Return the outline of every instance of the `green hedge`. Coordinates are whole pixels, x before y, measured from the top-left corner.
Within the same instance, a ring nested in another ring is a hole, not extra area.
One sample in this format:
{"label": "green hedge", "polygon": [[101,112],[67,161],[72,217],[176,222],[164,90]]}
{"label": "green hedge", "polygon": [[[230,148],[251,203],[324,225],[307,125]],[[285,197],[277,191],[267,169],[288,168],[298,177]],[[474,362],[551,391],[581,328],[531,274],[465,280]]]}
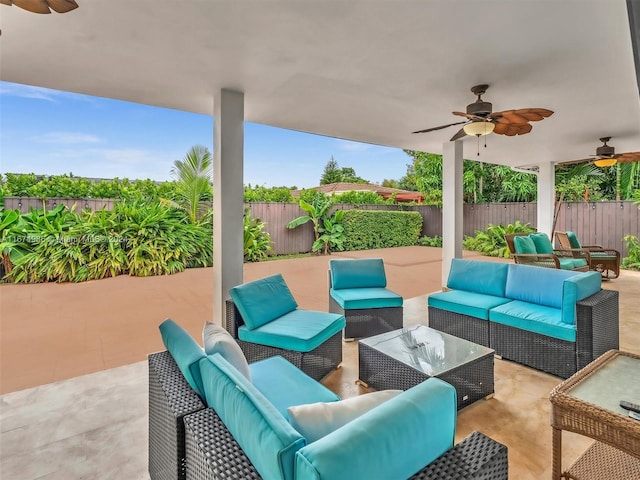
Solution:
{"label": "green hedge", "polygon": [[415,245],[422,229],[422,216],[417,212],[395,211],[355,210],[346,210],[342,221],[345,232],[344,251],[358,250]]}

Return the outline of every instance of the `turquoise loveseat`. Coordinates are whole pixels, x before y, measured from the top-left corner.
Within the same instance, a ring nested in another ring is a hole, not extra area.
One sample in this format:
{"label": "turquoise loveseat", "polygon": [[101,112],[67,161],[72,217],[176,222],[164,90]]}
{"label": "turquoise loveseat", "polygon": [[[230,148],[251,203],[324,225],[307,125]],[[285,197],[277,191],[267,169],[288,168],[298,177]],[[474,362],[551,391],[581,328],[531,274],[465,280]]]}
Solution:
{"label": "turquoise loveseat", "polygon": [[[335,394],[283,358],[276,356],[249,364],[250,376],[245,376],[221,353],[206,355],[200,346],[176,324],[169,320],[160,325],[167,351],[149,355],[149,378],[150,472],[151,480],[170,479],[204,480],[209,479],[340,480],[346,478],[357,480],[428,479],[450,478],[507,480],[508,476],[507,448],[476,431],[454,447],[456,416],[456,392],[452,386],[436,378],[432,378],[363,412],[319,438],[308,441],[292,418],[291,408],[318,405],[341,405]],[[167,458],[157,452],[174,452],[168,469],[159,470],[159,465],[151,465],[152,459],[166,463]],[[185,405],[192,405],[193,412],[185,412]]]}
{"label": "turquoise loveseat", "polygon": [[346,324],[343,335],[346,340],[372,336],[382,333],[402,328],[403,324],[403,300],[402,296],[388,289],[384,264],[382,258],[368,258],[364,259],[345,259],[329,260],[329,311],[345,316]]}
{"label": "turquoise loveseat", "polygon": [[465,339],[493,348],[499,356],[566,378],[608,350],[619,348],[618,319],[618,291],[601,290],[601,275],[596,272],[577,272],[506,263],[453,259],[446,291],[428,296],[429,326]]}
{"label": "turquoise loveseat", "polygon": [[244,283],[230,289],[231,300],[226,301],[226,318],[225,327],[240,346],[249,362],[277,355],[282,356],[318,381],[339,366],[342,360],[342,332],[345,326],[345,318],[340,314],[302,309],[298,305],[281,274],[276,274],[257,280]]}

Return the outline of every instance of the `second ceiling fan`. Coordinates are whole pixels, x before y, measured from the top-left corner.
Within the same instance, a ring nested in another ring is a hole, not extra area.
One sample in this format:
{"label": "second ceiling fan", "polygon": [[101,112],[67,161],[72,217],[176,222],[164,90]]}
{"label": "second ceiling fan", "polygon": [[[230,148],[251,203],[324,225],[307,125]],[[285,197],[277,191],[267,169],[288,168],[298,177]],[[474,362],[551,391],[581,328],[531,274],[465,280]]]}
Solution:
{"label": "second ceiling fan", "polygon": [[466,107],[466,113],[457,111],[451,112],[455,115],[465,117],[467,120],[416,131],[411,133],[425,133],[450,127],[456,125],[464,125],[451,139],[451,141],[457,140],[467,135],[480,136],[492,133],[509,136],[522,135],[530,132],[533,128],[529,122],[542,120],[552,115],[553,111],[542,108],[526,108],[496,112],[492,112],[492,103],[484,101],[481,97],[487,90],[489,85],[484,84],[471,87],[471,92],[477,96],[477,100]]}

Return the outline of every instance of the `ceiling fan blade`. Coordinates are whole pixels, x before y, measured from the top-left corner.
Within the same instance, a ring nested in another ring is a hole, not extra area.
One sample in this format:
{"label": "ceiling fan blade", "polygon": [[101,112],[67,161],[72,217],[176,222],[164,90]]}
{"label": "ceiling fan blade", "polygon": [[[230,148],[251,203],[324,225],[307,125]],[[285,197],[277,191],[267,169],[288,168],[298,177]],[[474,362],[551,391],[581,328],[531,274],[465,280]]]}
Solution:
{"label": "ceiling fan blade", "polygon": [[413,134],[420,133],[425,133],[433,131],[439,130],[450,127],[451,126],[467,123],[467,121],[463,121],[461,122],[457,122],[449,124],[431,128],[426,129],[412,132]]}
{"label": "ceiling fan blade", "polygon": [[572,160],[568,161],[558,162],[557,165],[569,165],[583,163],[589,164],[596,160],[594,159],[592,155],[591,157],[587,158]]}
{"label": "ceiling fan blade", "polygon": [[466,136],[467,135],[464,129],[460,129],[450,140],[450,141],[454,141],[462,138]]}
{"label": "ceiling fan blade", "polygon": [[640,152],[628,152],[612,156],[619,162],[622,163],[628,163],[640,161]]}
{"label": "ceiling fan blade", "polygon": [[497,134],[509,136],[522,135],[528,133],[532,130],[532,126],[527,123],[523,124],[503,123],[497,123],[493,132]]}
{"label": "ceiling fan blade", "polygon": [[48,5],[45,0],[12,0],[13,4],[23,9],[33,13],[46,14],[50,14],[51,12]]}
{"label": "ceiling fan blade", "polygon": [[523,108],[525,109],[509,110],[498,112],[493,112],[488,116],[502,123],[527,123],[533,121],[539,121],[552,115],[554,112],[548,109],[536,108]]}
{"label": "ceiling fan blade", "polygon": [[79,7],[78,4],[73,0],[46,0],[51,9],[58,13],[65,13]]}

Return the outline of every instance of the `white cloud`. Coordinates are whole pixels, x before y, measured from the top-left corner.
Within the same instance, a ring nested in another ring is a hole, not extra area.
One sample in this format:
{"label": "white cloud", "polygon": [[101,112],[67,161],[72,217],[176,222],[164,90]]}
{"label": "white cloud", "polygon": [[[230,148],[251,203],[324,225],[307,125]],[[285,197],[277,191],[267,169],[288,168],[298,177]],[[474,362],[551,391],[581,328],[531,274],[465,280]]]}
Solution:
{"label": "white cloud", "polygon": [[36,137],[35,140],[42,143],[59,144],[75,144],[94,143],[98,143],[102,141],[97,135],[75,132],[50,132],[43,135]]}
{"label": "white cloud", "polygon": [[339,150],[353,152],[357,152],[366,151],[374,148],[374,145],[369,144],[350,141],[348,140],[336,139],[337,147]]}
{"label": "white cloud", "polygon": [[58,103],[58,98],[68,94],[59,91],[26,85],[4,82],[0,82],[0,95],[43,100],[49,101],[54,103]]}

